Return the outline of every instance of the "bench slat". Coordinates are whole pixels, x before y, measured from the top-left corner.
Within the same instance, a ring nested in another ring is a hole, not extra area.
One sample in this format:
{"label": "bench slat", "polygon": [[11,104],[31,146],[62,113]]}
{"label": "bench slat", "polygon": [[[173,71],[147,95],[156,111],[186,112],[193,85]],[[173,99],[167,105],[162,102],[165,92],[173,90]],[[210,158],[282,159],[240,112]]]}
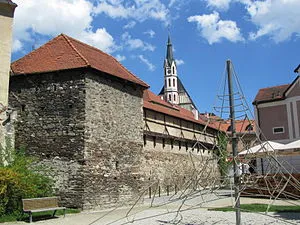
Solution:
{"label": "bench slat", "polygon": [[46,198],[40,198],[26,199],[22,199],[23,205],[23,210],[26,211],[31,211],[36,209],[51,208],[55,208],[59,207],[58,202],[58,198],[56,197],[48,197]]}
{"label": "bench slat", "polygon": [[58,202],[58,198],[56,197],[45,197],[43,198],[36,198],[26,199],[22,199],[24,213],[28,213],[29,215],[29,221],[31,224],[32,220],[32,213],[39,212],[50,211],[54,211],[53,216],[54,217],[56,210],[60,210],[60,209],[64,210],[64,217],[65,215],[65,207],[59,207]]}
{"label": "bench slat", "polygon": [[39,209],[31,210],[26,211],[24,210],[25,213],[32,212],[32,213],[39,212],[49,211],[60,210],[67,209],[64,207],[58,207],[54,208],[43,208]]}

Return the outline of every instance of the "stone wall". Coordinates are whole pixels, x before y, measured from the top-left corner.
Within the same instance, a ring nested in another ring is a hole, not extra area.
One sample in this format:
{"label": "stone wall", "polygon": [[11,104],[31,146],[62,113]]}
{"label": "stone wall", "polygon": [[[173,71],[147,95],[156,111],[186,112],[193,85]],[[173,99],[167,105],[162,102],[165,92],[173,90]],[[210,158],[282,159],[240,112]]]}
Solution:
{"label": "stone wall", "polygon": [[151,186],[153,191],[159,186],[160,186],[162,193],[167,191],[174,192],[188,188],[193,189],[191,188],[197,189],[209,186],[213,183],[217,184],[219,181],[220,175],[217,161],[212,154],[213,150],[195,148],[195,142],[188,141],[184,142],[181,140],[182,145],[179,145],[179,141],[175,141],[171,139],[150,136],[146,136],[144,151],[144,161],[142,164],[142,170],[144,173],[145,178]]}
{"label": "stone wall", "polygon": [[147,181],[144,185],[150,185],[153,191],[159,186],[162,192],[173,191],[188,188],[200,188],[210,184],[214,181],[218,182],[220,175],[218,165],[213,153],[213,149],[216,142],[216,131],[210,128],[203,131],[204,126],[200,124],[150,110],[144,109],[144,160],[142,164],[142,170]]}
{"label": "stone wall", "polygon": [[[167,187],[171,190],[185,188],[188,183],[193,180],[193,187],[205,186],[205,182],[213,180],[218,176],[218,166],[210,151],[194,146],[195,138],[208,147],[212,147],[215,141],[214,131],[209,129],[207,134],[202,133],[203,126],[168,116],[150,114],[147,126],[149,132],[158,133],[163,136],[167,127],[167,136],[163,138],[158,135],[154,141],[153,136],[146,134],[143,147],[143,135],[146,121],[143,117],[143,88],[96,71],[88,71],[73,70],[69,71],[44,74],[12,76],[10,87],[10,104],[18,113],[16,125],[16,147],[25,146],[28,153],[39,157],[44,164],[52,168],[51,174],[56,180],[55,189],[65,206],[87,209],[99,209],[133,204],[141,196],[147,194],[149,185],[155,187],[160,186],[163,193]],[[175,136],[181,137],[181,142],[174,140]]]}
{"label": "stone wall", "polygon": [[121,206],[127,204],[132,204],[138,198],[142,179],[140,175],[140,167],[143,145],[142,138],[143,132],[142,93],[141,87],[122,81],[107,79],[103,74],[95,75],[90,73],[86,78],[86,110],[85,159],[85,180],[84,209],[106,208],[114,206]]}
{"label": "stone wall", "polygon": [[68,207],[82,207],[83,179],[82,166],[84,162],[84,148],[85,104],[85,74],[81,71],[69,71],[43,74],[11,76],[10,87],[9,103],[12,108],[17,111],[17,121],[15,125],[16,132],[15,137],[15,142],[16,148],[25,147],[27,153],[40,158],[46,164],[51,166],[53,179],[57,180],[55,189],[61,198],[64,205]]}

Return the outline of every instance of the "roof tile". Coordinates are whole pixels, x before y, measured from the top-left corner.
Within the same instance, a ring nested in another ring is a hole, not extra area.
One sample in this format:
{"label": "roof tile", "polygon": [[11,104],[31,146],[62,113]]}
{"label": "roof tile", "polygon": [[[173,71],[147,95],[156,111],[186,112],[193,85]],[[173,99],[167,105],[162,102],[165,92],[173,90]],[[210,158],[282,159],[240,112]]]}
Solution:
{"label": "roof tile", "polygon": [[154,93],[147,89],[148,90],[144,90],[144,97],[143,95],[144,105],[143,103],[144,108],[151,109],[151,110],[159,112],[172,116],[186,120],[206,126],[204,125],[206,125],[211,128],[216,129],[216,128],[213,124],[209,124],[205,121],[201,119],[201,117],[200,116],[198,121],[194,118],[194,114],[190,111],[181,107],[177,106],[163,100],[158,96],[154,94]]}
{"label": "roof tile", "polygon": [[253,104],[258,103],[267,102],[271,101],[280,100],[284,98],[284,94],[287,89],[290,85],[288,84],[284,85],[276,86],[273,87],[263,88],[259,90],[257,94],[253,103]]}
{"label": "roof tile", "polygon": [[30,74],[47,72],[79,68],[89,67],[132,82],[148,88],[147,84],[130,72],[114,58],[98,49],[81,42],[66,35],[62,34],[20,59],[12,63],[11,67],[14,74]]}

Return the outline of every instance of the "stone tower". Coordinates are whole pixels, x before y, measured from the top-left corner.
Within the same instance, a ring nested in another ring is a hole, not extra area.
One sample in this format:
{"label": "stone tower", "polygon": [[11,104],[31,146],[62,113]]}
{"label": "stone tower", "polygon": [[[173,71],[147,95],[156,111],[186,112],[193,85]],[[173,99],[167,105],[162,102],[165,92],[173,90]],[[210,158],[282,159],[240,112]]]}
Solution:
{"label": "stone tower", "polygon": [[[12,29],[14,13],[15,9],[17,5],[9,0],[0,0],[0,150],[6,148],[6,129],[5,125],[7,120],[7,116],[6,112],[8,107],[8,95],[9,81],[11,57],[12,41]],[[0,161],[3,154],[1,150]]]}
{"label": "stone tower", "polygon": [[1,79],[0,86],[0,103],[4,106],[8,107],[8,97],[9,77],[11,56],[12,40],[12,29],[14,13],[15,9],[17,5],[9,0],[0,0],[0,56],[0,81]]}
{"label": "stone tower", "polygon": [[166,58],[164,62],[164,79],[165,83],[164,88],[164,99],[169,102],[176,105],[179,103],[177,79],[177,70],[176,63],[173,57],[173,53],[172,44],[170,38],[170,36],[168,36],[167,51]]}

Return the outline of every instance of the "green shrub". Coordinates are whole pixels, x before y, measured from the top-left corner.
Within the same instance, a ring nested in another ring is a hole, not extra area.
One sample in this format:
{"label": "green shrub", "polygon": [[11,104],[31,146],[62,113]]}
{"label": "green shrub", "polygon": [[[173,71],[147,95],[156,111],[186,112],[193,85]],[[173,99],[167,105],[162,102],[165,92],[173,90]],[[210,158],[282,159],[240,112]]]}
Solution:
{"label": "green shrub", "polygon": [[227,161],[228,159],[227,144],[228,146],[228,139],[224,133],[219,133],[217,137],[217,141],[218,143],[216,151],[216,155],[218,156],[218,161],[220,172],[222,177],[226,176],[228,173],[228,169],[230,165],[230,162]]}
{"label": "green shrub", "polygon": [[46,170],[42,167],[37,165],[37,161],[32,157],[26,156],[22,150],[16,151],[13,155],[13,159],[11,163],[5,166],[4,165],[0,166],[0,216],[12,214],[19,214],[22,210],[22,205],[21,198],[29,198],[51,196],[53,193],[52,188],[53,180],[43,175]]}

